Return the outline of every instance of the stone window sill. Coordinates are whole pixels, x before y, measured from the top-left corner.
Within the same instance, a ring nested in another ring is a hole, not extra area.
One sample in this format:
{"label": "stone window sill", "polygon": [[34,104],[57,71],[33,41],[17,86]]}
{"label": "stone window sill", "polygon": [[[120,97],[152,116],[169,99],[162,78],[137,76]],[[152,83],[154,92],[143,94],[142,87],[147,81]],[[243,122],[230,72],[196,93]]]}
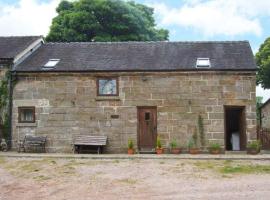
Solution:
{"label": "stone window sill", "polygon": [[120,101],[120,97],[118,96],[99,96],[94,99],[97,101]]}
{"label": "stone window sill", "polygon": [[17,123],[16,126],[19,127],[36,127],[37,125],[36,121],[35,123]]}

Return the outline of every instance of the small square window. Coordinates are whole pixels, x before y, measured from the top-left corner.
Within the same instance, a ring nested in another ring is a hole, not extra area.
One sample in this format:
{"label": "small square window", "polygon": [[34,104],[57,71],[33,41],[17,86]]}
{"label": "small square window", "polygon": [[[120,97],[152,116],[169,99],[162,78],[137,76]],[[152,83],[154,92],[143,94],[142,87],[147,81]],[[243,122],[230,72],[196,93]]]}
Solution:
{"label": "small square window", "polygon": [[35,121],[35,107],[19,107],[18,110],[19,115],[18,122],[21,123],[34,123]]}
{"label": "small square window", "polygon": [[118,79],[116,78],[98,78],[97,81],[97,90],[98,96],[118,96]]}

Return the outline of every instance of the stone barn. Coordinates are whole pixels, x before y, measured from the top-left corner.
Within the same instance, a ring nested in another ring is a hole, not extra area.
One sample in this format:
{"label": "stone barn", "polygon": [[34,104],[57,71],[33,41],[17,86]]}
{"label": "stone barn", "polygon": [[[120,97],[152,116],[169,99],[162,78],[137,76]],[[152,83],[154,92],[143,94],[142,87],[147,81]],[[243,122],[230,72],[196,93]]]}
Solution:
{"label": "stone barn", "polygon": [[21,62],[28,56],[43,43],[43,38],[40,36],[15,36],[7,37],[9,36],[3,37],[1,35],[0,40],[0,100],[0,140],[4,137],[8,139],[5,133],[8,133],[6,122],[7,122],[9,113],[9,95],[5,95],[6,91],[8,91],[8,85],[9,79],[8,81],[9,72],[12,68],[14,66]]}
{"label": "stone barn", "polygon": [[[155,148],[157,135],[161,137],[163,147],[168,147],[170,142],[175,139],[181,146],[186,146],[191,137],[198,128],[198,117],[201,116],[204,133],[205,146],[213,142],[221,144],[226,151],[235,150],[245,150],[248,141],[256,139],[256,125],[255,82],[256,68],[250,44],[246,41],[226,42],[127,42],[105,43],[45,43],[22,62],[13,70],[13,74],[16,79],[16,84],[13,89],[12,139],[14,149],[17,141],[26,134],[30,134],[49,137],[46,146],[48,152],[71,152],[73,136],[78,134],[99,135],[104,135],[108,137],[108,143],[104,152],[113,153],[126,152],[128,140],[132,138],[138,151],[151,151]],[[238,149],[233,147],[233,134],[238,137]]]}
{"label": "stone barn", "polygon": [[269,99],[260,107],[261,123],[261,127],[264,128],[270,129],[270,99]]}

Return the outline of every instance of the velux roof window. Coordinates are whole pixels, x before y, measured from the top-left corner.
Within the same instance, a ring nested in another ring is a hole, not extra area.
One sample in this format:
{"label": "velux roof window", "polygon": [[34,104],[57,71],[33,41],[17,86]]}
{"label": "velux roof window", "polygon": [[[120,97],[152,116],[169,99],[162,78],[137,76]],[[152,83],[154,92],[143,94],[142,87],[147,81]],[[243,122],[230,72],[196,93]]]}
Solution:
{"label": "velux roof window", "polygon": [[208,58],[197,58],[196,67],[197,68],[210,68],[211,66],[210,59]]}
{"label": "velux roof window", "polygon": [[61,59],[51,59],[41,68],[44,70],[49,70],[54,69],[56,65],[57,65],[60,60]]}

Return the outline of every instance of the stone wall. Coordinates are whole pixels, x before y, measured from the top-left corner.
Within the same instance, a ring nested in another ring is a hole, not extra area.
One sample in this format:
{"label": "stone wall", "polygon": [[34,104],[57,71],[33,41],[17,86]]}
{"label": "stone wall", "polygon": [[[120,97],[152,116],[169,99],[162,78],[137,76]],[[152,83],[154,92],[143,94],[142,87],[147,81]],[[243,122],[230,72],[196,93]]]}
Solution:
{"label": "stone wall", "polygon": [[[225,72],[203,72],[139,73],[110,73],[114,76],[119,76],[119,98],[107,99],[101,99],[96,97],[96,77],[110,74],[85,73],[81,74],[36,74],[20,76],[17,84],[14,89],[13,104],[13,137],[14,141],[28,133],[48,136],[47,150],[53,152],[70,152],[72,148],[71,142],[73,134],[106,134],[110,140],[106,151],[114,153],[126,151],[128,138],[134,139],[136,147],[137,133],[137,106],[157,106],[157,112],[158,133],[161,137],[164,146],[168,146],[171,139],[177,139],[179,143],[185,146],[197,125],[197,118],[200,113],[204,120],[205,137],[207,141],[215,141],[224,144],[224,105],[230,105],[245,106],[246,118],[246,131],[248,140],[256,138],[255,80],[255,73]],[[36,124],[18,124],[18,106],[36,106]],[[119,119],[112,119],[111,115],[119,115]]]}
{"label": "stone wall", "polygon": [[0,80],[2,80],[5,76],[5,74],[7,70],[7,68],[4,68],[4,67],[0,65]]}
{"label": "stone wall", "polygon": [[263,128],[267,128],[270,129],[270,103],[266,104],[262,109],[261,111],[262,121],[261,119],[262,126]]}

